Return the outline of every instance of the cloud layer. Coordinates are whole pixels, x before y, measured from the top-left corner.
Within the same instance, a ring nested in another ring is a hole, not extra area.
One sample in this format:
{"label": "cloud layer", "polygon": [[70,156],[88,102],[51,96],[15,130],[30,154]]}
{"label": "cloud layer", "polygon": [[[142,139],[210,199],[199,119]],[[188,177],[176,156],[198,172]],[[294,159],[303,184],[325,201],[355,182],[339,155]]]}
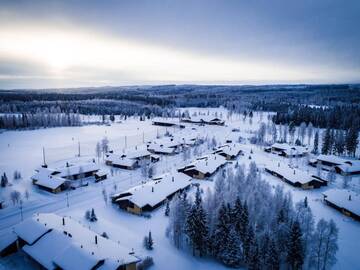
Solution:
{"label": "cloud layer", "polygon": [[109,1],[103,3],[96,1],[31,1],[5,1],[1,3],[0,20],[0,88],[72,87],[98,85],[177,83],[222,83],[226,84],[245,83],[315,83],[360,82],[360,64],[360,17],[360,5],[358,1],[348,1],[344,2],[319,0],[314,3],[307,1],[258,1],[251,3],[236,1]]}

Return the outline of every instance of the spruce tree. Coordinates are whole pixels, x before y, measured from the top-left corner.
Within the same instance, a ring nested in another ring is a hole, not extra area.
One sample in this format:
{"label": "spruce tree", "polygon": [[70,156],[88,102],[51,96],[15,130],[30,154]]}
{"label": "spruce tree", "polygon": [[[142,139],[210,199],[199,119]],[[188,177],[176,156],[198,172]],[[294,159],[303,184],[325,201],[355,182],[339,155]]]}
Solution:
{"label": "spruce tree", "polygon": [[1,187],[6,187],[8,184],[8,179],[6,173],[4,173],[1,178],[1,184],[0,182]]}
{"label": "spruce tree", "polygon": [[355,156],[355,154],[358,142],[358,129],[353,126],[348,131],[346,137],[346,148],[349,155]]}
{"label": "spruce tree", "polygon": [[166,202],[165,210],[165,214],[164,212],[165,216],[169,216],[170,212],[170,204],[168,199]]}
{"label": "spruce tree", "polygon": [[249,221],[249,217],[247,203],[245,200],[245,202],[240,213],[240,214],[239,231],[240,238],[243,243],[246,241],[247,233],[248,233]]}
{"label": "spruce tree", "polygon": [[228,237],[230,228],[229,219],[229,214],[228,214],[226,205],[223,202],[219,209],[215,226],[215,228],[214,232],[212,236],[212,243],[211,247],[212,249],[212,253],[215,257],[220,258],[220,253],[224,248],[227,242]]}
{"label": "spruce tree", "polygon": [[269,245],[269,247],[265,254],[265,262],[264,269],[271,270],[278,270],[280,267],[280,257],[279,252],[277,248],[276,243],[273,239],[271,239]]}
{"label": "spruce tree", "polygon": [[237,197],[234,203],[234,205],[231,212],[231,216],[233,217],[235,229],[238,234],[240,235],[240,231],[242,230],[242,223],[243,207],[241,203],[241,201],[239,197]]}
{"label": "spruce tree", "polygon": [[255,236],[254,231],[252,226],[249,226],[246,232],[245,238],[243,242],[244,256],[246,262],[249,262],[251,259],[251,250],[253,247],[255,242]]}
{"label": "spruce tree", "polygon": [[221,252],[220,256],[220,260],[226,265],[230,267],[238,267],[240,264],[242,260],[242,255],[240,238],[234,228],[233,226],[229,231],[229,235],[228,235],[226,244]]}
{"label": "spruce tree", "polygon": [[321,153],[326,155],[330,153],[331,147],[331,132],[330,128],[327,128],[325,132],[325,134],[323,138],[322,149],[321,148]]}
{"label": "spruce tree", "polygon": [[191,208],[187,217],[186,224],[186,232],[190,240],[193,250],[193,255],[195,255],[195,252],[198,251],[200,256],[202,256],[206,253],[207,249],[208,239],[208,231],[206,215],[205,211],[202,205],[201,193],[198,187],[196,194],[194,204]]}
{"label": "spruce tree", "polygon": [[254,241],[251,246],[249,252],[247,261],[248,267],[249,270],[259,270],[261,269],[260,258],[260,254],[259,247],[257,241]]}
{"label": "spruce tree", "polygon": [[151,231],[149,231],[148,238],[148,244],[147,245],[149,250],[152,250],[153,248],[153,244],[154,244],[152,236]]}
{"label": "spruce tree", "polygon": [[290,234],[290,238],[288,244],[288,248],[287,261],[293,270],[301,269],[304,262],[304,257],[305,257],[303,245],[302,234],[300,225],[298,221],[295,221],[292,226],[291,229]]}
{"label": "spruce tree", "polygon": [[317,155],[319,152],[319,134],[317,130],[314,137],[314,144],[312,153]]}
{"label": "spruce tree", "polygon": [[342,155],[344,153],[345,147],[345,140],[344,135],[342,130],[338,130],[336,133],[334,145],[335,151],[338,155]]}

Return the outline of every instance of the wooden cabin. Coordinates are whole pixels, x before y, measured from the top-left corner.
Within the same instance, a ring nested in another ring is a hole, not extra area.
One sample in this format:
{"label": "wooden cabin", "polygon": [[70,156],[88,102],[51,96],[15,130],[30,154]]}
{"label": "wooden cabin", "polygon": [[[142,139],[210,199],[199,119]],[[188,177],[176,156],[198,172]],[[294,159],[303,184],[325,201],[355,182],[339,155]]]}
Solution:
{"label": "wooden cabin", "polygon": [[112,202],[118,205],[120,209],[122,209],[128,212],[139,215],[145,212],[149,212],[157,208],[163,204],[167,199],[171,199],[176,193],[181,192],[189,188],[191,184],[191,178],[185,175],[174,172],[175,173],[168,173],[142,184],[120,193],[112,195]]}
{"label": "wooden cabin", "polygon": [[238,156],[242,154],[242,152],[240,144],[232,143],[231,144],[227,144],[219,147],[212,153],[217,154],[223,156],[227,160],[235,160]]}
{"label": "wooden cabin", "polygon": [[209,155],[199,158],[187,165],[178,169],[178,172],[181,172],[191,177],[198,179],[203,179],[207,178],[211,176],[215,173],[227,163],[227,161],[223,156],[216,154],[209,154]]}
{"label": "wooden cabin", "polygon": [[292,157],[303,157],[307,155],[308,153],[308,149],[305,147],[300,146],[290,145],[286,143],[274,143],[274,144],[270,146],[265,148],[264,151],[271,153],[277,154],[277,155],[289,158]]}
{"label": "wooden cabin", "polygon": [[136,270],[136,264],[141,260],[129,249],[119,244],[92,231],[82,224],[68,216],[62,217],[52,213],[42,213],[34,215],[15,226],[13,232],[15,237],[9,241],[6,246],[0,249],[0,253],[6,256],[21,249],[22,253],[26,255],[30,259],[38,264],[40,269],[73,269],[74,267],[78,269],[119,269]]}
{"label": "wooden cabin", "polygon": [[319,188],[327,185],[327,181],[321,177],[310,174],[298,169],[289,167],[289,165],[283,164],[278,163],[278,165],[271,165],[265,167],[265,171],[271,174],[285,182],[295,187],[306,189],[310,189]]}
{"label": "wooden cabin", "polygon": [[343,214],[354,219],[358,221],[360,221],[360,195],[355,193],[355,192],[343,189],[332,189],[323,193],[323,199],[326,204],[331,207],[337,210]]}

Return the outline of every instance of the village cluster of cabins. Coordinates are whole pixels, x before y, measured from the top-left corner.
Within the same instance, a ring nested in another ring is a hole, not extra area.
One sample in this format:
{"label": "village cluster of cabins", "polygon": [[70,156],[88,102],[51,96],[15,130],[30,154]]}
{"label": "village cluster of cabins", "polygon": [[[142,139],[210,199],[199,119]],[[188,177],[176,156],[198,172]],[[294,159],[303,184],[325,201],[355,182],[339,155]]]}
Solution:
{"label": "village cluster of cabins", "polygon": [[[0,246],[0,256],[5,256],[20,249],[45,269],[106,269],[135,270],[140,259],[131,251],[117,243],[92,231],[70,217],[63,217],[53,214],[37,214],[14,227],[12,234]],[[229,143],[216,148],[207,155],[197,158],[188,164],[176,170],[154,177],[148,181],[124,191],[112,195],[110,200],[120,208],[131,213],[139,215],[154,210],[178,193],[190,188],[192,179],[207,179],[213,175],[230,161],[235,160],[242,154],[241,145],[237,143]],[[171,136],[158,139],[148,143],[144,147],[140,147],[118,154],[112,152],[106,153],[106,165],[127,169],[134,169],[140,166],[141,161],[155,162],[159,160],[159,155],[172,155],[196,144],[198,139],[196,134],[191,133],[186,136]],[[52,192],[60,192],[68,182],[78,184],[78,180],[91,178],[100,181],[106,179],[106,173],[102,172],[94,161],[84,164],[68,164],[55,168],[44,166],[40,167],[32,178],[35,185]],[[327,185],[327,181],[319,176],[291,167],[287,164],[279,162],[265,167],[267,172],[296,187],[307,189],[317,188]],[[360,221],[360,197],[356,193],[345,190],[332,189],[323,193],[324,201],[330,206],[355,219]],[[347,160],[332,156],[321,155],[315,159],[308,161],[310,165],[317,166],[321,165],[324,170],[334,170],[341,175],[351,175],[360,173],[360,160]],[[308,148],[277,143],[264,150],[287,158],[302,157],[308,154]],[[223,125],[222,121],[218,119],[191,118],[193,123]],[[168,126],[179,125],[178,121],[174,123],[161,121],[153,124]],[[183,123],[191,120],[182,118]]]}
{"label": "village cluster of cabins", "polygon": [[[309,173],[279,162],[279,163],[266,166],[265,171],[296,187],[307,189],[319,188],[327,185],[327,179],[317,175]],[[352,191],[336,189],[332,189],[323,193],[324,202],[328,205],[340,211],[344,214],[360,221],[360,200],[359,195]],[[331,171],[331,170],[343,176],[360,175],[360,160],[342,158],[334,155],[320,155],[313,159],[309,159],[309,166],[318,167],[322,170]],[[269,147],[265,148],[265,151],[289,158],[306,156],[308,153],[308,149],[301,146],[291,146],[287,144],[276,143]]]}
{"label": "village cluster of cabins", "polygon": [[176,171],[169,172],[162,175],[156,176],[149,181],[143,183],[128,190],[112,195],[112,202],[118,205],[122,209],[131,213],[140,214],[154,210],[161,205],[167,200],[171,199],[175,194],[188,189],[191,185],[191,179],[205,179],[210,177],[216,173],[221,168],[226,165],[227,161],[235,160],[242,152],[239,144],[228,144],[219,147],[215,150],[207,155],[196,159],[188,165],[180,168]]}
{"label": "village cluster of cabins", "polygon": [[[190,129],[185,132],[179,132],[174,135],[165,136],[148,142],[135,148],[117,153],[110,151],[106,153],[105,162],[107,165],[122,169],[133,170],[141,166],[142,162],[149,163],[160,161],[160,155],[175,155],[187,148],[195,146],[201,142],[199,134],[194,129]],[[77,164],[73,164],[70,162],[66,162],[60,166],[52,168],[46,165],[41,166],[32,177],[33,184],[44,190],[54,193],[58,193],[69,188],[76,188],[81,185],[85,185],[92,180],[96,182],[106,179],[108,174],[101,170],[94,160],[92,162]],[[225,123],[220,119],[209,116],[205,116],[200,118],[190,118],[182,119],[181,121],[200,124],[221,125]],[[153,125],[170,126],[176,125],[180,127],[186,127],[171,119],[167,121],[161,120],[154,120]]]}

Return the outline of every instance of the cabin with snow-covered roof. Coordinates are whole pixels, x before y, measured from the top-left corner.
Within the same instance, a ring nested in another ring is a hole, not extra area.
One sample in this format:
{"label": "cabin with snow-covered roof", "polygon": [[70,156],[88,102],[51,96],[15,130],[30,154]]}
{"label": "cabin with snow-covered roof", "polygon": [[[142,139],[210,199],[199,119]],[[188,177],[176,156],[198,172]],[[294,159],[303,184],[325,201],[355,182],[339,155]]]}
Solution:
{"label": "cabin with snow-covered roof", "polygon": [[29,258],[38,263],[41,268],[48,269],[63,269],[67,270],[86,269],[117,269],[136,270],[136,265],[140,260],[135,256],[133,252],[117,243],[98,234],[88,229],[88,227],[69,217],[62,217],[52,213],[36,214],[15,226],[13,232],[14,237],[8,247],[15,246],[23,251]]}
{"label": "cabin with snow-covered roof", "polygon": [[111,166],[118,168],[130,170],[132,170],[138,167],[139,165],[138,160],[134,159],[129,159],[131,158],[126,157],[126,155],[120,155],[111,153],[107,153],[105,159],[105,164]]}
{"label": "cabin with snow-covered roof", "polygon": [[71,164],[68,162],[63,166],[56,167],[52,168],[47,166],[42,166],[35,170],[35,174],[31,178],[33,184],[44,190],[54,193],[58,193],[62,191],[67,187],[76,181],[81,181],[85,179],[93,178],[97,181],[103,180],[107,178],[107,174],[99,171],[99,166],[94,162],[85,163],[79,164]]}
{"label": "cabin with snow-covered roof", "polygon": [[343,164],[335,166],[335,171],[340,174],[345,176],[346,175],[355,175],[360,174],[360,160],[346,160]]}
{"label": "cabin with snow-covered roof", "polygon": [[204,115],[200,115],[198,116],[194,116],[181,118],[181,122],[191,123],[196,124],[200,124],[215,125],[219,125],[223,126],[225,123],[225,121],[219,118],[214,116]]}
{"label": "cabin with snow-covered roof", "polygon": [[315,159],[310,159],[308,164],[314,167],[318,166],[318,164],[320,164],[322,169],[325,170],[329,171],[333,169],[338,173],[342,175],[353,175],[360,174],[360,160],[350,158],[340,157],[333,155],[325,155],[321,154]]}
{"label": "cabin with snow-covered roof", "polygon": [[335,167],[336,166],[344,164],[345,160],[337,156],[333,155],[326,155],[322,154],[318,156],[317,155],[316,159],[310,159],[308,164],[314,167],[315,167],[320,163],[323,169],[325,170],[329,170]]}
{"label": "cabin with snow-covered roof", "polygon": [[120,209],[136,214],[141,214],[144,212],[152,211],[169,199],[175,194],[184,190],[190,187],[191,183],[191,177],[180,173],[174,172],[155,177],[147,182],[129,189],[125,191],[112,195],[112,202],[118,205]]}
{"label": "cabin with snow-covered roof", "polygon": [[211,154],[204,156],[197,159],[191,163],[185,166],[178,169],[178,171],[183,173],[191,177],[199,179],[203,179],[207,178],[211,176],[226,164],[227,162],[226,158],[220,155],[216,154]]}
{"label": "cabin with snow-covered roof", "polygon": [[321,177],[311,174],[299,169],[293,168],[286,164],[279,163],[276,165],[268,165],[265,167],[265,171],[273,175],[287,183],[293,186],[302,188],[307,189],[319,188],[327,185],[327,181]]}
{"label": "cabin with snow-covered roof", "polygon": [[41,189],[54,193],[58,193],[65,189],[66,185],[65,184],[67,180],[67,179],[61,177],[55,176],[58,174],[56,171],[46,168],[40,167],[37,171],[31,178],[32,179],[32,183],[37,186]]}
{"label": "cabin with snow-covered roof", "polygon": [[221,146],[220,146],[212,153],[220,155],[226,158],[226,160],[233,160],[237,158],[242,152],[241,145],[236,143],[230,143],[232,144],[228,144]]}
{"label": "cabin with snow-covered roof", "polygon": [[360,195],[352,191],[347,190],[343,189],[332,189],[323,193],[323,198],[325,203],[331,207],[339,211],[345,215],[353,218],[358,221],[360,221]]}
{"label": "cabin with snow-covered roof", "polygon": [[264,150],[267,152],[276,154],[280,156],[287,157],[302,157],[307,155],[308,154],[308,150],[307,148],[302,146],[290,145],[286,143],[274,143],[274,144],[270,146],[265,148]]}
{"label": "cabin with snow-covered roof", "polygon": [[168,119],[160,118],[154,118],[152,122],[153,125],[168,127],[172,127],[185,128],[185,125],[181,124],[177,118]]}

